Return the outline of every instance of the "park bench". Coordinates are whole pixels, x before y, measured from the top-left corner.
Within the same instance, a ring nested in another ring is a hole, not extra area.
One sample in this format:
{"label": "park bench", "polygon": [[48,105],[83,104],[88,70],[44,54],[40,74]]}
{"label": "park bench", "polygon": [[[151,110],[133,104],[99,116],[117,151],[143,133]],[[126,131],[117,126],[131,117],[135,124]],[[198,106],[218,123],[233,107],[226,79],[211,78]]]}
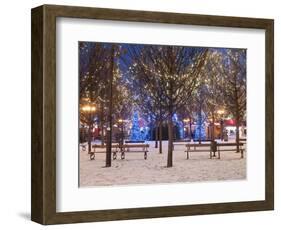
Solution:
{"label": "park bench", "polygon": [[[185,151],[187,154],[187,159],[191,158],[190,157],[190,153],[193,152],[209,152],[210,156],[210,158],[211,160],[213,156],[216,156],[214,155],[212,155],[212,143],[208,143],[196,144],[188,143],[190,144],[186,144],[186,146],[187,150]],[[215,154],[215,152],[213,153]]]}
{"label": "park bench", "polygon": [[[90,153],[89,152],[90,156],[90,160],[94,160],[95,158],[95,154],[98,153],[106,153],[106,145],[94,144],[93,146],[92,144],[92,149]],[[113,159],[114,161],[117,157],[117,153],[119,145],[115,144],[112,144],[111,148],[112,148],[113,155]]]}
{"label": "park bench", "polygon": [[[236,143],[217,143],[218,159],[220,159],[221,152],[232,151],[236,151]],[[244,156],[244,143],[239,143],[239,150],[241,154],[241,158],[245,157]],[[232,148],[222,149],[222,147],[234,147]]]}
{"label": "park bench", "polygon": [[173,150],[174,150],[176,146],[183,146],[190,142],[190,140],[188,139],[184,140],[186,139],[182,139],[178,140],[174,140],[173,143]]}
{"label": "park bench", "polygon": [[247,139],[245,138],[240,138],[239,141],[240,142],[244,144],[248,143],[247,142]]}
{"label": "park bench", "polygon": [[125,153],[128,152],[142,152],[144,153],[144,157],[145,161],[147,158],[147,154],[149,146],[149,144],[126,144],[119,146],[121,153],[121,158],[122,160],[125,159]]}
{"label": "park bench", "polygon": [[201,140],[197,139],[193,139],[193,142],[199,142],[200,141],[204,143],[207,142],[211,142],[213,140],[209,139],[203,139]]}
{"label": "park bench", "polygon": [[80,144],[80,148],[81,147],[83,151],[86,151],[87,145],[89,144],[85,143],[87,144],[83,143],[85,144]]}
{"label": "park bench", "polygon": [[[210,154],[210,159],[211,159],[216,156],[215,153],[218,152],[218,159],[222,158],[221,157],[221,152],[232,151],[236,151],[236,143],[218,143],[214,142],[214,143],[193,144],[188,144],[186,145],[187,149],[185,152],[187,152],[187,159],[189,159],[189,153],[192,152],[209,152]],[[241,154],[241,158],[245,157],[244,156],[244,143],[239,143],[239,149]],[[234,148],[230,148],[224,149],[221,147],[232,147]],[[203,147],[203,149],[201,148],[199,147]],[[193,150],[192,148],[193,146]],[[212,153],[213,151],[213,155]]]}
{"label": "park bench", "polygon": [[128,140],[124,142],[129,144],[130,143],[145,143],[145,141],[143,140],[137,140],[139,141],[135,140],[136,141],[130,140],[131,141]]}

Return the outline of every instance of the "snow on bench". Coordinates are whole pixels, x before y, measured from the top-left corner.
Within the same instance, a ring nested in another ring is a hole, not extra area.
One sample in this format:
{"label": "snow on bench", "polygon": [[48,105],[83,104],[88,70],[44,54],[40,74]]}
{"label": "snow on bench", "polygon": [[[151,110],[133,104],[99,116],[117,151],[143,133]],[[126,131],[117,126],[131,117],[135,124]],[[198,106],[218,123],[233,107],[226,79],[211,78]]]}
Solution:
{"label": "snow on bench", "polygon": [[125,153],[128,152],[144,152],[144,157],[145,161],[147,158],[147,154],[149,146],[149,144],[124,144],[120,146],[119,146],[121,153],[121,158],[122,160],[125,159]]}
{"label": "snow on bench", "polygon": [[[92,146],[92,151],[88,154],[90,154],[90,160],[94,160],[95,158],[95,154],[98,153],[106,153],[106,145],[101,145],[95,144],[93,145]],[[118,146],[117,144],[112,144],[111,147],[113,150],[113,160],[115,160],[117,156]]]}
{"label": "snow on bench", "polygon": [[[210,159],[212,159],[214,157],[216,157],[215,153],[218,152],[218,159],[222,158],[221,157],[221,152],[232,151],[236,151],[236,143],[224,143],[210,142],[212,143],[193,144],[186,144],[186,146],[187,150],[185,151],[187,154],[187,158],[188,160],[190,156],[190,152],[209,152],[210,154]],[[241,158],[245,157],[244,156],[244,147],[245,143],[239,143],[239,151],[241,154]],[[232,148],[222,148],[224,147],[234,147]],[[213,151],[213,155],[212,153]]]}

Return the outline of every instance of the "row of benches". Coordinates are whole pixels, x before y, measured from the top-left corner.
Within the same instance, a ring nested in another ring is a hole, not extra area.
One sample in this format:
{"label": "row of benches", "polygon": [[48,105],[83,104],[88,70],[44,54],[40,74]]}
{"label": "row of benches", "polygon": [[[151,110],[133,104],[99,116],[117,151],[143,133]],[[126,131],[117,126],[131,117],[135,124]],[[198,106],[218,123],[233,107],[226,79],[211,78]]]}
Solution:
{"label": "row of benches", "polygon": [[[184,144],[186,148],[186,158],[189,159],[190,157],[190,153],[195,152],[209,152],[210,156],[210,160],[211,159],[216,156],[216,152],[218,152],[218,159],[222,158],[221,157],[221,152],[230,151],[236,151],[236,147],[237,147],[236,143],[221,143],[212,142],[208,143],[203,143],[199,144],[189,143],[188,144],[184,143]],[[143,152],[144,154],[144,158],[146,161],[149,145],[150,144],[145,144],[139,143],[141,144],[125,144],[121,145],[117,144],[112,144],[111,149],[112,147],[113,159],[114,161],[117,157],[117,152],[121,152],[121,159],[125,159],[125,153],[130,152]],[[92,145],[92,151],[88,154],[90,154],[90,159],[93,160],[95,159],[95,154],[98,153],[105,153],[106,151],[106,145],[100,145],[94,144],[96,145]],[[241,158],[243,158],[244,157],[245,143],[239,143],[239,151],[241,154]],[[222,147],[228,147],[226,148],[221,149],[223,148]],[[173,146],[173,148],[175,144],[174,142]]]}
{"label": "row of benches", "polygon": [[[125,144],[121,145],[117,144],[112,144],[111,149],[112,147],[113,159],[114,161],[117,157],[117,152],[121,152],[121,158],[122,160],[125,159],[125,153],[128,152],[143,152],[144,154],[144,158],[146,161],[149,145],[150,144]],[[98,153],[105,153],[106,151],[106,145],[92,145],[92,151],[88,154],[90,154],[90,159],[93,160],[95,159],[95,154]]]}
{"label": "row of benches", "polygon": [[[222,158],[221,157],[221,152],[232,151],[236,151],[237,146],[236,143],[214,143],[210,142],[212,143],[194,144],[186,144],[186,146],[187,150],[185,151],[187,154],[187,159],[191,158],[190,157],[190,153],[193,152],[209,152],[210,156],[210,160],[211,159],[214,157],[216,157],[216,152],[218,152],[218,159]],[[245,144],[243,143],[239,143],[239,151],[241,155],[241,158],[244,158]],[[223,148],[222,150],[222,147],[229,147],[227,148]]]}

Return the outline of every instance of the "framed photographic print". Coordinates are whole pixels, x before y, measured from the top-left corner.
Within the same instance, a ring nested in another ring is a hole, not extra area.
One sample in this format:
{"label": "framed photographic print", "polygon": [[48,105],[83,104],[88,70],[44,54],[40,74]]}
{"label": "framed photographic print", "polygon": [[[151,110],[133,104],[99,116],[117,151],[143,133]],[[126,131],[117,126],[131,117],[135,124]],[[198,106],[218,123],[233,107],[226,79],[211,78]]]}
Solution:
{"label": "framed photographic print", "polygon": [[52,5],[43,5],[32,10],[32,204],[31,219],[42,224],[52,224],[149,218],[250,211],[269,210],[274,209],[274,74],[274,22],[270,19],[247,18],[122,10]]}

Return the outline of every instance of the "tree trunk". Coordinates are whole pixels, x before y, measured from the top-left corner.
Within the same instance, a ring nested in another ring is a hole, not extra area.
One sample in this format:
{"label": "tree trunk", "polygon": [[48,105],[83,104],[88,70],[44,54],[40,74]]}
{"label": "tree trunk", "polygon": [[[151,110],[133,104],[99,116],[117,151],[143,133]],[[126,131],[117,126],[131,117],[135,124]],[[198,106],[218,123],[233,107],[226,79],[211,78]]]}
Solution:
{"label": "tree trunk", "polygon": [[121,129],[121,134],[122,132],[121,136],[122,134],[121,139],[121,143],[123,146],[124,142],[124,124],[122,121],[121,126],[122,124]]}
{"label": "tree trunk", "polygon": [[212,112],[212,129],[211,136],[213,142],[215,139],[215,121],[214,112]]}
{"label": "tree trunk", "polygon": [[[215,119],[214,112],[212,112],[212,127],[211,136],[212,140],[211,138],[212,142],[212,145],[216,144],[214,143],[215,141]],[[216,154],[216,153],[214,149],[213,150],[213,155],[215,158]]]}
{"label": "tree trunk", "polygon": [[202,139],[201,134],[202,136],[201,132],[202,120],[202,112],[201,107],[200,105],[199,118],[199,144],[201,144],[201,137]]}
{"label": "tree trunk", "polygon": [[237,110],[236,115],[236,151],[238,154],[239,150],[239,124],[240,120],[239,116],[239,112]]}
{"label": "tree trunk", "polygon": [[113,84],[114,66],[114,53],[115,53],[114,49],[114,45],[112,45],[111,56],[111,70],[109,74],[110,74],[109,95],[109,105],[108,118],[107,122],[108,122],[107,130],[107,134],[106,153],[106,162],[105,167],[111,167],[111,157],[112,153],[111,149],[112,143],[112,114],[113,106],[112,102],[113,98]]}
{"label": "tree trunk", "polygon": [[162,118],[159,123],[159,154],[162,154],[162,134],[163,130],[162,125]]}
{"label": "tree trunk", "polygon": [[155,132],[155,148],[158,148],[158,126],[156,121]]}
{"label": "tree trunk", "polygon": [[102,101],[101,103],[101,113],[100,117],[101,123],[101,145],[104,146],[104,105]]}
{"label": "tree trunk", "polygon": [[173,165],[173,127],[172,114],[169,114],[168,123],[168,138],[169,136],[168,145],[168,152],[167,163],[167,167],[172,167]]}
{"label": "tree trunk", "polygon": [[88,134],[88,153],[92,152],[91,151],[91,147],[92,137],[91,127],[93,126],[89,125]]}
{"label": "tree trunk", "polygon": [[153,141],[153,124],[150,124],[150,140]]}
{"label": "tree trunk", "polygon": [[223,133],[224,127],[223,122],[224,122],[222,118],[220,122],[222,123],[220,123],[221,131],[220,133],[221,139],[222,142],[224,138],[224,131]]}
{"label": "tree trunk", "polygon": [[190,141],[192,138],[192,128],[191,117],[189,117],[189,135]]}
{"label": "tree trunk", "polygon": [[112,137],[111,126],[110,124],[108,128],[107,126],[106,137],[107,135],[106,148],[106,163],[105,167],[111,167],[111,147]]}
{"label": "tree trunk", "polygon": [[239,129],[240,117],[239,104],[238,99],[239,101],[238,94],[238,90],[236,86],[235,91],[235,111],[236,127],[236,151],[238,154],[239,150]]}
{"label": "tree trunk", "polygon": [[104,145],[104,123],[105,122],[101,121],[101,143],[103,147]]}

